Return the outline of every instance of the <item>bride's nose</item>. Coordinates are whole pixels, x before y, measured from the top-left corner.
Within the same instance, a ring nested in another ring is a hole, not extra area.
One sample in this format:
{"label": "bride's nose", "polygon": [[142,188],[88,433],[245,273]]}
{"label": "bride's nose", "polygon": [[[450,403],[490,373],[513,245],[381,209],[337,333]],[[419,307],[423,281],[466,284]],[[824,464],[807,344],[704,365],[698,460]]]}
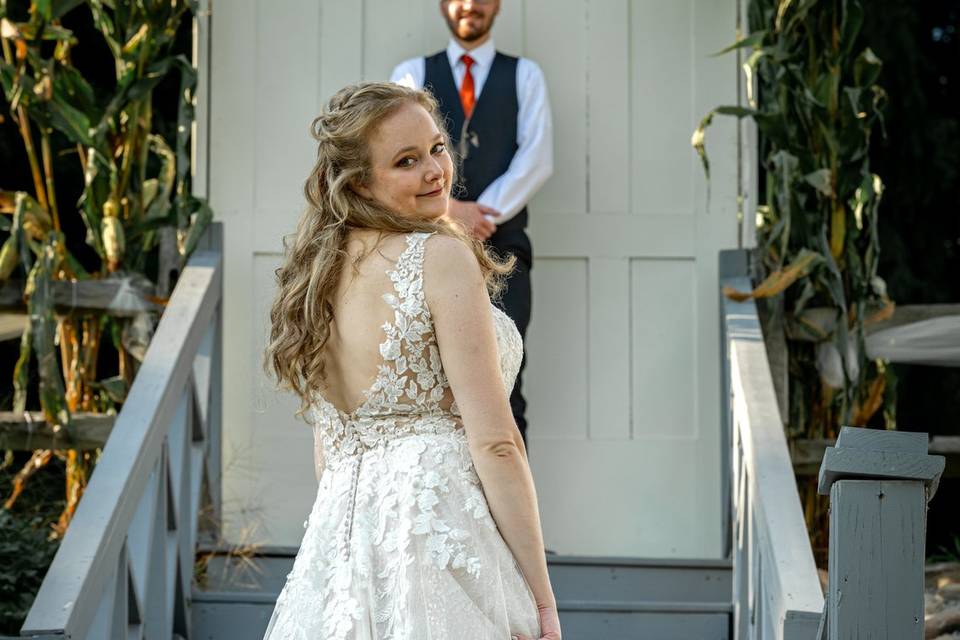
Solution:
{"label": "bride's nose", "polygon": [[437,160],[433,160],[426,170],[424,176],[424,180],[429,184],[442,183],[444,175],[443,167]]}

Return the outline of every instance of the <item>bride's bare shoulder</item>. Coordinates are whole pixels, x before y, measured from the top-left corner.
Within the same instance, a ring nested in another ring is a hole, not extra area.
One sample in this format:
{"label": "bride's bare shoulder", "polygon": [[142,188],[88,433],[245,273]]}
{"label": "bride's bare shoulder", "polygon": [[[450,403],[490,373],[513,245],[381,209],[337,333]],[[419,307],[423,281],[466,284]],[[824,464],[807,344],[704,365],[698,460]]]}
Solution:
{"label": "bride's bare shoulder", "polygon": [[429,237],[425,245],[424,258],[424,272],[427,277],[433,276],[433,280],[451,277],[469,282],[474,276],[480,279],[481,275],[479,264],[473,250],[457,237],[436,233]]}
{"label": "bride's bare shoulder", "polygon": [[423,288],[427,303],[434,312],[434,318],[447,315],[447,309],[452,308],[461,310],[474,307],[485,299],[485,287],[481,269],[473,250],[458,238],[437,233],[428,238],[425,247],[423,273]]}

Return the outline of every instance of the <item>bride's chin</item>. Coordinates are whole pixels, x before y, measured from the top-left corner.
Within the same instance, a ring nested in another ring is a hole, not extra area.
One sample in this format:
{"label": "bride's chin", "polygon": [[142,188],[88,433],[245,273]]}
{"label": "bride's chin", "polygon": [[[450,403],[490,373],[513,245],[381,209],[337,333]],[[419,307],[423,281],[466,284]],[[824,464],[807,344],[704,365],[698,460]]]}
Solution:
{"label": "bride's chin", "polygon": [[429,209],[421,212],[422,217],[429,220],[438,220],[446,214],[448,210],[446,201],[442,206],[432,207]]}

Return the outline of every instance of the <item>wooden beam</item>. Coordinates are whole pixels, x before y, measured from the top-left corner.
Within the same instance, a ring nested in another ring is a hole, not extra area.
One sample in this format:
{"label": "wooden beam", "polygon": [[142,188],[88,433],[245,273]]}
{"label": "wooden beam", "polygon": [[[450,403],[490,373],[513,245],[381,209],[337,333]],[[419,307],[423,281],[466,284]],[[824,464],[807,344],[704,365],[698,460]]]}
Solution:
{"label": "wooden beam", "polygon": [[922,305],[905,305],[896,307],[893,314],[889,319],[866,326],[866,335],[895,327],[924,321],[940,317],[960,315],[960,304],[924,304]]}
{"label": "wooden beam", "polygon": [[[885,320],[866,325],[864,329],[867,336],[884,330],[925,321],[936,318],[960,315],[960,304],[925,304],[923,305],[908,305],[896,306],[891,317]],[[835,323],[835,314],[833,308],[821,307],[805,309],[804,315],[813,318],[822,323],[821,327],[826,335],[833,331]],[[789,319],[785,326],[787,336],[792,340],[805,341],[817,341],[814,337],[796,327],[796,322]]]}
{"label": "wooden beam", "polygon": [[72,429],[58,427],[54,429],[44,421],[43,412],[32,411],[21,414],[3,410],[0,414],[0,449],[23,451],[31,451],[37,449],[69,449],[90,450],[103,447],[112,429],[116,416],[90,413],[76,413],[71,416],[74,422]]}
{"label": "wooden beam", "polygon": [[[791,444],[791,457],[795,472],[799,476],[810,476],[817,475],[826,449],[835,445],[835,439],[796,439]],[[960,436],[934,436],[929,441],[928,450],[930,454],[943,455],[946,459],[946,467],[942,477],[960,477]]]}
{"label": "wooden beam", "polygon": [[[53,302],[57,311],[64,312],[76,309],[87,310],[106,310],[116,316],[133,316],[144,311],[155,311],[161,308],[160,304],[151,299],[155,292],[155,286],[143,276],[130,276],[122,278],[94,279],[72,281],[51,281]],[[9,280],[0,284],[0,309],[9,309],[22,310],[24,306],[23,297],[23,281]]]}

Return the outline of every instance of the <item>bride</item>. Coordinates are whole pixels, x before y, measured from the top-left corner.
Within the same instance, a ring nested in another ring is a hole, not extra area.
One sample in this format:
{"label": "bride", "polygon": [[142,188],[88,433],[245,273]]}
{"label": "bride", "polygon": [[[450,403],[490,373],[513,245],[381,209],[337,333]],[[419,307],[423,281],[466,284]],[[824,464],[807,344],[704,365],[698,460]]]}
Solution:
{"label": "bride", "polygon": [[265,367],[302,400],[298,415],[309,414],[315,440],[314,455],[319,487],[300,548],[267,627],[265,639],[357,640],[380,639],[560,640],[561,634],[555,599],[547,571],[535,489],[522,440],[507,401],[523,355],[520,336],[511,320],[490,302],[513,263],[501,263],[445,216],[455,171],[435,100],[428,93],[388,83],[363,83],[340,90],[310,127],[318,143],[317,160],[304,188],[308,204],[279,269]]}

